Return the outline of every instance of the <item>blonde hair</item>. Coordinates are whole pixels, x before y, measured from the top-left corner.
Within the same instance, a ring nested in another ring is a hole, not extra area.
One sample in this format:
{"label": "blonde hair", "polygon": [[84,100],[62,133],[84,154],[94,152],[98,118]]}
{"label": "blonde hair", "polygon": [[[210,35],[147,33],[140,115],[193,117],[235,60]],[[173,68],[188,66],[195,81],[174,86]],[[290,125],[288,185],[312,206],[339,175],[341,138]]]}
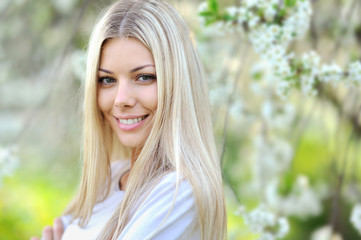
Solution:
{"label": "blonde hair", "polygon": [[[177,11],[171,5],[159,0],[123,0],[115,3],[103,12],[92,33],[88,48],[87,70],[85,88],[84,113],[83,170],[79,193],[66,211],[74,219],[79,218],[81,227],[86,225],[92,213],[92,209],[96,203],[105,199],[109,193],[110,185],[110,162],[114,152],[118,151],[124,155],[128,154],[127,149],[114,139],[113,133],[105,122],[97,105],[97,75],[101,50],[106,40],[113,38],[133,38],[143,43],[152,53],[156,68],[158,92],[158,104],[152,129],[133,167],[128,179],[126,191],[117,211],[109,221],[98,238],[103,239],[116,239],[131,217],[135,208],[157,182],[166,171],[176,171],[178,178],[177,187],[179,183],[180,176],[185,177],[192,187],[198,216],[201,238],[206,240],[213,239],[226,239],[226,217],[225,204],[219,160],[216,153],[211,120],[206,78],[202,65],[189,36],[189,30]],[[106,191],[101,190],[107,185]]]}

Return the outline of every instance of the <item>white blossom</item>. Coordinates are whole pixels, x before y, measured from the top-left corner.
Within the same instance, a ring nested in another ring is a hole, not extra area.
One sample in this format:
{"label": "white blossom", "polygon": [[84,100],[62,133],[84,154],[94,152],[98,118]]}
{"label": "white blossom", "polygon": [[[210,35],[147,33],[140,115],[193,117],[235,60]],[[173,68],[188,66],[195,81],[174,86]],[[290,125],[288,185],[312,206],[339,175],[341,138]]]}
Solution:
{"label": "white blossom", "polygon": [[271,45],[267,50],[265,54],[265,57],[271,61],[276,63],[282,60],[286,55],[286,49],[280,45]]}
{"label": "white blossom", "polygon": [[291,88],[291,85],[289,81],[279,81],[277,84],[276,94],[283,100],[285,100],[289,97]]}
{"label": "white blossom", "polygon": [[226,11],[230,16],[235,17],[238,15],[239,8],[235,7],[236,6],[232,6],[227,8],[226,7]]}
{"label": "white blossom", "polygon": [[245,7],[250,8],[251,8],[257,5],[259,1],[260,0],[244,0],[243,3]]}
{"label": "white blossom", "polygon": [[[255,167],[254,171],[258,179],[263,179],[266,181],[275,177],[284,172],[288,169],[293,156],[293,149],[290,143],[282,139],[278,138],[270,138],[266,139],[263,135],[259,135],[254,138],[253,144],[255,151],[253,156],[255,160]],[[264,112],[269,111],[264,109]]]}
{"label": "white blossom", "polygon": [[238,10],[238,16],[237,20],[239,25],[243,24],[247,19],[247,15],[248,11],[247,8],[243,7],[240,7]]}
{"label": "white blossom", "polygon": [[274,62],[274,66],[275,72],[277,75],[281,77],[281,79],[284,79],[289,76],[293,74],[292,73],[291,67],[288,61],[288,60],[283,57]]}
{"label": "white blossom", "polygon": [[243,114],[243,105],[241,99],[236,99],[231,105],[229,108],[230,115],[237,119],[237,121],[241,121],[240,120]]}
{"label": "white blossom", "polygon": [[16,147],[1,147],[0,145],[0,185],[1,187],[3,177],[9,176],[13,174],[19,163],[17,162],[19,161],[16,155],[17,149]]}
{"label": "white blossom", "polygon": [[356,85],[360,85],[361,83],[361,63],[360,61],[356,61],[352,63],[348,66],[348,81]]}
{"label": "white blossom", "polygon": [[254,28],[260,21],[260,19],[258,15],[254,14],[251,12],[247,12],[247,15],[248,25],[250,28]]}
{"label": "white blossom", "polygon": [[290,228],[288,222],[286,218],[279,218],[278,221],[279,228],[277,234],[276,232],[276,236],[277,238],[281,238],[283,237],[289,232]]}
{"label": "white blossom", "polygon": [[321,205],[322,196],[314,189],[309,186],[308,179],[306,176],[298,176],[292,186],[291,192],[284,196],[280,195],[278,189],[280,180],[276,178],[269,182],[266,188],[266,196],[267,202],[272,208],[276,209],[281,213],[288,216],[296,216],[300,218],[306,218],[310,216],[316,216],[320,214],[322,210],[322,203]]}
{"label": "white blossom", "polygon": [[312,96],[316,96],[317,92],[314,88],[314,86],[316,82],[316,76],[317,76],[319,72],[320,59],[319,55],[316,52],[312,51],[308,53],[304,53],[301,58],[301,60],[303,67],[303,71],[304,71],[300,77],[299,76],[301,87],[302,93],[305,95]]}
{"label": "white blossom", "polygon": [[358,232],[360,235],[361,233],[361,204],[357,204],[353,207],[350,219],[350,221],[354,227]]}
{"label": "white blossom", "polygon": [[[199,13],[204,12],[208,10],[208,4],[206,0],[205,2],[203,2],[199,5],[197,11],[199,16]],[[198,17],[198,19],[200,23],[200,25],[204,27],[205,25],[205,18],[201,17]],[[202,28],[205,30],[209,28],[210,27],[205,27],[207,28]]]}
{"label": "white blossom", "polygon": [[342,239],[341,235],[332,231],[332,227],[329,225],[327,225],[317,229],[312,233],[311,240],[342,240]]}
{"label": "white blossom", "polygon": [[305,75],[301,75],[300,77],[301,89],[303,94],[309,96],[314,96],[318,93],[317,92],[314,88],[315,80],[314,76]]}
{"label": "white blossom", "polygon": [[288,28],[292,28],[295,35],[295,38],[300,38],[304,36],[308,29],[310,24],[311,14],[312,16],[312,10],[311,6],[310,1],[297,1],[296,6],[285,21],[283,25],[287,27]]}
{"label": "white blossom", "polygon": [[[261,116],[263,120],[264,120],[268,127],[276,129],[282,129],[288,126],[290,126],[295,116],[295,109],[293,105],[291,103],[277,104],[273,102],[269,99],[268,99],[263,102],[263,104],[261,108]],[[291,152],[289,152],[289,156],[287,157],[292,157],[292,156]],[[290,149],[291,148],[287,147],[287,152]],[[286,149],[282,149],[285,150],[286,152]]]}
{"label": "white blossom", "polygon": [[343,71],[342,70],[339,66],[334,63],[332,64],[323,64],[320,70],[319,76],[320,80],[326,83],[330,82],[334,84],[339,83],[342,79],[343,75]]}
{"label": "white blossom", "polygon": [[243,215],[246,226],[247,224],[252,231],[260,234],[259,240],[274,240],[285,237],[289,230],[289,225],[287,219],[284,217],[280,217],[275,214],[268,209],[265,205],[261,204],[256,208],[249,212],[248,213],[242,205],[238,210],[237,214]]}
{"label": "white blossom", "polygon": [[203,12],[208,10],[208,5],[207,1],[202,2],[200,5],[199,3],[198,10],[197,9],[198,13]]}
{"label": "white blossom", "polygon": [[288,46],[291,41],[294,37],[293,36],[295,32],[294,27],[289,25],[282,25],[281,32],[279,40],[280,44],[281,44],[286,47]]}
{"label": "white blossom", "polygon": [[301,58],[301,59],[303,66],[304,67],[312,72],[312,75],[314,75],[318,73],[318,71],[317,70],[321,60],[320,61],[320,56],[314,51],[310,51],[312,52],[304,53]]}

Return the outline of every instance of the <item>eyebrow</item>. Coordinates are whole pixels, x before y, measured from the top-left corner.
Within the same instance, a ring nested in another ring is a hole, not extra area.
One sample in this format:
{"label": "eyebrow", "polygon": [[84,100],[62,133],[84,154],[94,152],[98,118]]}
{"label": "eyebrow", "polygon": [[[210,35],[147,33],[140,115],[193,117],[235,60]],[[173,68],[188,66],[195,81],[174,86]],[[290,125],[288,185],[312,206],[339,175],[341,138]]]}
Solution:
{"label": "eyebrow", "polygon": [[109,74],[113,74],[113,72],[100,68],[99,67],[99,71],[101,71]]}
{"label": "eyebrow", "polygon": [[[134,68],[129,71],[131,73],[133,73],[147,67],[155,67],[155,65],[151,64],[148,64],[144,65]],[[110,71],[105,69],[99,68],[99,72],[100,71],[110,74],[112,74],[114,73]]]}
{"label": "eyebrow", "polygon": [[133,73],[137,71],[150,66],[155,67],[153,64],[145,64],[147,65],[143,65],[135,68],[131,70],[130,69],[130,73]]}

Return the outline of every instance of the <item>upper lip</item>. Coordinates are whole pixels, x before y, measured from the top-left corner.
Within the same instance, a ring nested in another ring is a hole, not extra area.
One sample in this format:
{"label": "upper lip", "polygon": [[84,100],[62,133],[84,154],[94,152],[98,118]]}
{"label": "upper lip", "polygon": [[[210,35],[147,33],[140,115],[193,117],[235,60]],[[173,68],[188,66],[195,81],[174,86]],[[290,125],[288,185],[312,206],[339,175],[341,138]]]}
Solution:
{"label": "upper lip", "polygon": [[135,119],[144,117],[150,114],[144,114],[142,115],[130,115],[114,116],[114,117],[118,119]]}

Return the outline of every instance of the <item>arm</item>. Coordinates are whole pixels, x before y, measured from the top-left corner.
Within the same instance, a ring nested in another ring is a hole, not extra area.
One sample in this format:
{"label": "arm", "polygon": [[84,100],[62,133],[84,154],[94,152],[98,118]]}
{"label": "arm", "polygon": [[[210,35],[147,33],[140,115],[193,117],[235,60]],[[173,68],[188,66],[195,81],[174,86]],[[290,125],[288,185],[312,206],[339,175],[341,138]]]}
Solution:
{"label": "arm", "polygon": [[180,183],[177,195],[172,209],[168,216],[167,215],[172,206],[175,190],[176,175],[172,173],[165,176],[162,180],[151,192],[145,200],[139,207],[130,221],[124,229],[118,238],[118,240],[128,240],[149,239],[156,240],[167,239],[171,240],[176,239],[200,239],[199,235],[197,219],[197,215],[192,188],[188,182],[184,180]]}

